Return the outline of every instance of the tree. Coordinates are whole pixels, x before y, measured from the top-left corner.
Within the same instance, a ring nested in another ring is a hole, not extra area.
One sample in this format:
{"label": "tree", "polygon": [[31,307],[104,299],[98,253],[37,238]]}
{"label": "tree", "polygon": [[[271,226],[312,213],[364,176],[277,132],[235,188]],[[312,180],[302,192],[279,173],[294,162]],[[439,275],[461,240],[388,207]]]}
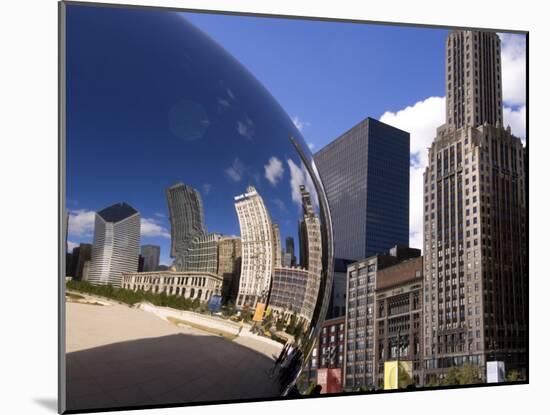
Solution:
{"label": "tree", "polygon": [[449,369],[443,381],[443,385],[449,386],[458,385],[464,385],[481,383],[482,381],[479,373],[479,369],[473,365],[469,364],[465,364],[460,367],[453,367]]}
{"label": "tree", "polygon": [[519,371],[516,370],[512,370],[507,374],[506,379],[509,382],[515,382],[524,380]]}

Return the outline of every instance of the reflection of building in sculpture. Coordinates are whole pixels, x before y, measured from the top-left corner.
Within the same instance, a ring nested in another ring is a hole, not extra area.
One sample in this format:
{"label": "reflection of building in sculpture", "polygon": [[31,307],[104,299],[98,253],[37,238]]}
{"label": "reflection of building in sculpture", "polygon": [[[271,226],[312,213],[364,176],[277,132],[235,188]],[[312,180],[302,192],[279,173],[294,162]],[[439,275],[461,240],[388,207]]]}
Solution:
{"label": "reflection of building in sculpture", "polygon": [[239,220],[242,248],[242,262],[237,301],[237,306],[242,308],[245,304],[254,307],[258,301],[266,301],[270,286],[273,269],[273,234],[271,219],[262,199],[254,187],[249,186],[246,193],[235,197],[235,206]]}
{"label": "reflection of building in sculpture", "polygon": [[527,366],[528,295],[525,149],[519,139],[511,134],[511,129],[502,127],[501,41],[496,33],[473,31],[452,31],[446,41],[447,78],[446,123],[437,129],[436,136],[429,150],[428,163],[424,175],[424,268],[427,308],[434,311],[425,328],[425,363],[427,376],[441,376],[451,367],[467,362],[484,367],[488,360],[504,360],[507,370],[525,370]]}
{"label": "reflection of building in sculpture", "polygon": [[182,271],[216,273],[218,268],[218,242],[220,238],[220,235],[215,233],[209,233],[194,237],[188,247],[178,256],[174,262],[174,265],[177,271],[184,272]]}
{"label": "reflection of building in sculpture", "polygon": [[156,245],[141,245],[141,256],[144,258],[143,271],[148,272],[152,271],[156,271],[159,265],[160,253],[160,246]]}
{"label": "reflection of building in sculpture", "polygon": [[222,278],[213,273],[189,272],[160,271],[154,272],[132,273],[123,273],[122,286],[123,288],[135,291],[140,290],[145,291],[149,291],[156,294],[163,293],[167,295],[173,295],[180,296],[191,299],[197,299],[202,302],[208,301],[212,295],[221,295]]}
{"label": "reflection of building in sculpture", "polygon": [[67,269],[67,275],[73,277],[74,280],[80,280],[82,279],[84,263],[91,259],[92,245],[87,243],[81,243],[79,246],[74,248],[71,256],[71,260]]}
{"label": "reflection of building in sculpture", "polygon": [[140,215],[138,211],[126,203],[117,203],[96,213],[95,217],[94,236],[91,259],[91,263],[88,278],[89,282],[93,284],[110,284],[116,287],[120,286],[122,272],[137,272],[140,241]]}
{"label": "reflection of building in sculpture", "polygon": [[273,230],[273,235],[274,257],[274,267],[281,267],[282,265],[282,255],[281,242],[279,225],[274,223],[273,224],[272,226]]}
{"label": "reflection of building in sculpture", "polygon": [[344,372],[344,389],[349,390],[354,390],[358,388],[374,388],[377,384],[377,372],[374,367],[375,321],[376,316],[375,299],[375,292],[378,274],[382,269],[406,260],[420,256],[420,250],[401,246],[391,248],[389,254],[375,255],[348,265],[347,271],[346,320],[346,344]]}
{"label": "reflection of building in sculpture", "polygon": [[274,313],[278,317],[286,318],[292,314],[301,317],[305,317],[303,314],[303,309],[306,291],[310,275],[307,270],[299,268],[275,267],[274,272],[273,281],[270,295],[269,304]]}
{"label": "reflection of building in sculpture", "polygon": [[241,239],[238,237],[224,237],[219,238],[218,247],[218,274],[223,280],[221,292],[224,303],[230,302],[234,303],[236,299],[238,292],[241,261]]}
{"label": "reflection of building in sculpture", "polygon": [[423,263],[422,257],[417,257],[383,269],[378,272],[376,284],[376,319],[374,347],[375,367],[378,371],[377,378],[379,389],[384,386],[384,361],[402,360],[412,361],[413,380],[416,385],[423,385],[422,329],[423,325],[422,319],[423,313],[422,307],[423,285],[422,273]]}
{"label": "reflection of building in sculpture", "polygon": [[300,226],[301,231],[300,236],[300,246],[304,248],[302,266],[308,270],[309,276],[304,299],[304,304],[302,312],[305,318],[311,321],[317,300],[320,285],[322,268],[322,255],[321,234],[320,221],[314,210],[309,192],[305,191],[305,186],[301,185],[300,188],[302,198],[303,216]]}
{"label": "reflection of building in sculpture", "polygon": [[288,265],[283,265],[288,267],[292,266],[296,266],[296,260],[295,251],[294,238],[289,236],[290,237],[286,237],[285,244],[285,257],[288,253]]}
{"label": "reflection of building in sculpture", "polygon": [[171,230],[171,250],[170,257],[175,258],[175,262],[183,263],[184,259],[182,258],[188,251],[195,237],[201,236],[206,233],[206,227],[204,221],[204,217],[202,201],[200,194],[197,190],[183,183],[177,183],[166,190],[170,218]]}

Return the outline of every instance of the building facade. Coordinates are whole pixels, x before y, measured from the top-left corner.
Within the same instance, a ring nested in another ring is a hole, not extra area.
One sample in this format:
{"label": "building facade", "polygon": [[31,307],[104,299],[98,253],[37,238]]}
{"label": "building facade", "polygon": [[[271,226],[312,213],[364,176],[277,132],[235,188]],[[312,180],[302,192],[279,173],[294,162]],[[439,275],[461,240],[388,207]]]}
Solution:
{"label": "building facade", "polygon": [[157,294],[164,293],[167,295],[181,296],[185,298],[207,302],[214,295],[221,295],[222,282],[222,278],[216,274],[210,273],[182,272],[168,271],[154,271],[156,272],[130,273],[122,273],[122,288],[137,291],[137,290],[148,291]]}
{"label": "building facade", "polygon": [[409,185],[410,139],[408,133],[385,124],[368,117],[315,154],[314,159],[327,195],[332,219],[334,238],[334,257],[359,260],[384,251],[395,244],[409,245]]}
{"label": "building facade", "polygon": [[70,266],[67,275],[72,276],[76,280],[81,280],[82,278],[84,263],[91,259],[92,248],[92,244],[82,243],[79,246],[74,248],[71,257]]}
{"label": "building facade", "polygon": [[274,267],[281,267],[282,265],[282,250],[280,232],[279,224],[273,223],[272,227],[273,229],[273,240],[274,262]]}
{"label": "building facade", "polygon": [[273,229],[271,219],[263,200],[254,187],[249,186],[246,193],[235,197],[235,207],[240,225],[242,252],[242,261],[237,300],[236,304],[238,308],[246,306],[255,307],[257,303],[267,301],[274,265]]}
{"label": "building facade", "polygon": [[307,283],[303,308],[302,312],[307,320],[311,322],[316,305],[321,281],[322,265],[322,246],[320,220],[314,209],[309,192],[306,191],[305,186],[301,185],[300,188],[303,212],[302,227],[303,231],[300,237],[305,240],[300,244],[304,246],[306,256],[303,265],[309,272],[309,277]]}
{"label": "building facade", "polygon": [[332,319],[341,317],[345,317],[346,308],[347,272],[347,266],[355,261],[339,258],[334,258],[334,265],[332,289],[326,319]]}
{"label": "building facade", "polygon": [[218,245],[221,235],[214,233],[208,233],[195,236],[192,240],[176,259],[174,263],[176,270],[182,272],[186,271],[193,272],[217,273],[218,269]]}
{"label": "building facade", "polygon": [[126,203],[117,203],[96,213],[95,217],[94,232],[90,269],[88,276],[88,281],[93,284],[109,284],[120,288],[123,272],[136,272],[138,268],[138,262],[140,242],[140,215],[138,211]]}
{"label": "building facade", "polygon": [[446,91],[447,97],[446,124],[438,128],[436,136],[429,150],[428,165],[424,173],[424,266],[425,306],[424,335],[426,376],[441,377],[451,366],[459,366],[467,362],[483,367],[489,360],[503,360],[507,370],[516,369],[525,372],[527,363],[528,308],[527,271],[525,151],[520,139],[512,135],[510,129],[502,126],[502,93],[500,41],[496,33],[473,31],[453,31],[446,40]]}
{"label": "building facade", "polygon": [[229,237],[225,236],[220,238],[218,245],[218,274],[223,280],[221,293],[224,304],[230,302],[234,304],[238,293],[239,281],[241,266],[242,249],[241,244],[241,239],[238,237]]}
{"label": "building facade", "polygon": [[399,246],[390,249],[388,254],[375,255],[348,265],[347,272],[346,333],[344,377],[344,388],[350,391],[362,389],[370,390],[376,388],[378,384],[377,377],[377,371],[375,367],[375,324],[376,318],[375,293],[378,273],[384,268],[412,258],[420,256],[420,250]]}
{"label": "building facade", "polygon": [[416,386],[423,386],[423,366],[422,327],[423,307],[422,303],[423,291],[422,279],[423,257],[417,257],[380,270],[377,275],[375,299],[376,299],[375,338],[374,366],[377,373],[377,386],[380,390],[384,384],[384,362],[388,361],[403,360],[412,362],[413,376],[412,380]]}
{"label": "building facade", "polygon": [[141,255],[144,259],[143,272],[149,272],[156,271],[159,265],[160,257],[160,246],[156,245],[143,245],[141,248]]}
{"label": "building facade", "polygon": [[290,259],[289,265],[284,265],[287,266],[296,266],[297,262],[296,263],[295,247],[294,238],[289,236],[290,237],[286,237],[285,242],[285,254],[289,254],[289,261]]}
{"label": "building facade", "polygon": [[270,295],[269,304],[276,316],[285,318],[293,314],[299,317],[305,318],[304,309],[304,305],[308,283],[310,276],[309,272],[305,269],[293,267],[276,267],[274,270],[273,280]]}
{"label": "building facade", "polygon": [[194,238],[201,236],[206,234],[206,228],[202,200],[199,192],[190,186],[183,183],[178,183],[166,189],[166,194],[168,206],[171,229],[171,249],[170,256],[175,259],[176,268],[181,268],[181,264],[186,260],[182,257],[187,253]]}

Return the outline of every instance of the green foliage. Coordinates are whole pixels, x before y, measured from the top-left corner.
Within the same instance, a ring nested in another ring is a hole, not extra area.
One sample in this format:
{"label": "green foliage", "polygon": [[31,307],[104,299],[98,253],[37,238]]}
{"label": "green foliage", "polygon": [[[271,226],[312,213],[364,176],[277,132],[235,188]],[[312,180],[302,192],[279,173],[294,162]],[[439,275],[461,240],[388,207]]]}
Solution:
{"label": "green foliage", "polygon": [[310,381],[306,389],[305,390],[304,394],[307,395],[311,395],[314,389],[317,384],[315,381]]}
{"label": "green foliage", "polygon": [[276,323],[276,330],[278,331],[282,331],[284,329],[285,325],[284,320],[281,318],[279,318]]}
{"label": "green foliage", "polygon": [[435,376],[430,376],[428,380],[428,381],[425,386],[428,387],[435,387],[440,386],[440,384],[438,378]]}
{"label": "green foliage", "polygon": [[454,367],[450,368],[444,378],[443,385],[449,386],[456,385],[464,385],[482,383],[482,380],[479,373],[479,369],[477,367],[470,364],[466,364],[460,367]]}
{"label": "green foliage", "polygon": [[288,324],[286,328],[286,332],[291,335],[294,335],[296,332],[296,322],[297,318],[295,314],[292,314],[290,318],[289,324]]}
{"label": "green foliage", "polygon": [[181,310],[195,310],[200,311],[201,304],[198,299],[191,300],[180,296],[172,295],[167,295],[164,293],[157,294],[147,291],[136,291],[120,288],[115,288],[110,285],[93,285],[85,281],[71,281],[66,282],[67,289],[98,296],[109,298],[129,305],[133,305],[144,301],[149,302],[157,306],[168,307]]}
{"label": "green foliage", "polygon": [[520,372],[516,370],[512,370],[507,374],[506,379],[508,382],[512,382],[523,381],[524,379]]}

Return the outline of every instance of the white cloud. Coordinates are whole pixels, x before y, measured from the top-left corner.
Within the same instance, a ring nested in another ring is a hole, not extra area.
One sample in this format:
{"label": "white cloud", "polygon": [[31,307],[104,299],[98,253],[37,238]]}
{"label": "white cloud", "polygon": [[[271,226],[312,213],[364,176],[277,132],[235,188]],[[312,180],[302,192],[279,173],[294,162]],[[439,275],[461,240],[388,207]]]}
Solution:
{"label": "white cloud", "polygon": [[166,215],[160,212],[156,212],[154,215],[157,217],[162,218],[166,218]]}
{"label": "white cloud", "polygon": [[237,130],[240,135],[251,140],[254,135],[255,131],[255,126],[253,122],[250,118],[247,117],[244,121],[238,121],[237,124]]}
{"label": "white cloud", "polygon": [[235,158],[231,167],[225,169],[225,172],[228,177],[235,182],[239,182],[242,180],[244,173],[245,167],[244,169],[244,164],[237,158]]}
{"label": "white cloud", "polygon": [[409,243],[411,247],[422,248],[423,228],[423,173],[428,160],[428,148],[435,137],[437,127],[443,124],[445,120],[445,97],[430,97],[395,113],[391,112],[384,113],[380,119],[381,121],[410,133],[411,160],[410,171],[410,203],[409,207],[410,223],[410,239]]}
{"label": "white cloud", "polygon": [[79,246],[79,244],[75,242],[68,240],[67,241],[67,252],[72,252],[72,251],[74,248]]}
{"label": "white cloud", "polygon": [[204,183],[202,187],[202,188],[204,195],[208,195],[210,192],[212,188],[212,185],[209,183]]}
{"label": "white cloud", "polygon": [[411,155],[418,163],[419,167],[424,168],[427,162],[428,155],[427,149],[431,144],[436,135],[436,129],[445,122],[445,97],[430,97],[396,112],[386,112],[381,116],[380,121],[388,124],[408,132],[411,134]]}
{"label": "white cloud", "polygon": [[310,124],[309,122],[300,120],[298,116],[296,115],[292,117],[292,120],[294,124],[299,131],[303,131],[304,128],[309,126]]}
{"label": "white cloud", "polygon": [[313,182],[305,166],[301,161],[300,166],[296,165],[293,160],[289,159],[287,161],[289,168],[291,177],[290,181],[290,185],[292,197],[292,200],[300,206],[302,205],[302,202],[300,190],[300,185],[304,185],[306,189],[311,195],[312,201],[316,207],[318,198]]}
{"label": "white cloud", "polygon": [[141,218],[141,236],[152,237],[159,237],[170,238],[170,232],[165,228],[162,225],[158,220],[151,218]]}
{"label": "white cloud", "polygon": [[222,107],[226,107],[226,108],[230,106],[230,104],[227,100],[222,98],[218,98],[218,102]]}
{"label": "white cloud", "polygon": [[277,207],[277,208],[283,212],[287,212],[287,209],[285,204],[281,199],[275,198],[273,201],[273,202]]}
{"label": "white cloud", "polygon": [[525,105],[526,99],[526,36],[515,34],[499,34],[501,41],[502,80],[503,101],[511,106]]}
{"label": "white cloud", "polygon": [[314,147],[315,147],[314,143],[310,142],[307,142],[307,144],[310,150],[313,151]]}
{"label": "white cloud", "polygon": [[523,105],[516,109],[511,108],[506,106],[503,109],[503,117],[505,127],[510,126],[513,134],[518,137],[522,140],[523,144],[525,144],[526,134],[526,107],[527,106]]}
{"label": "white cloud", "polygon": [[77,210],[69,211],[69,215],[68,234],[75,236],[89,236],[93,235],[94,226],[95,220],[95,212],[90,210],[82,209]]}
{"label": "white cloud", "polygon": [[283,165],[281,161],[276,157],[270,157],[268,164],[264,165],[266,179],[274,186],[276,186],[278,181],[280,180],[283,175],[284,171]]}

